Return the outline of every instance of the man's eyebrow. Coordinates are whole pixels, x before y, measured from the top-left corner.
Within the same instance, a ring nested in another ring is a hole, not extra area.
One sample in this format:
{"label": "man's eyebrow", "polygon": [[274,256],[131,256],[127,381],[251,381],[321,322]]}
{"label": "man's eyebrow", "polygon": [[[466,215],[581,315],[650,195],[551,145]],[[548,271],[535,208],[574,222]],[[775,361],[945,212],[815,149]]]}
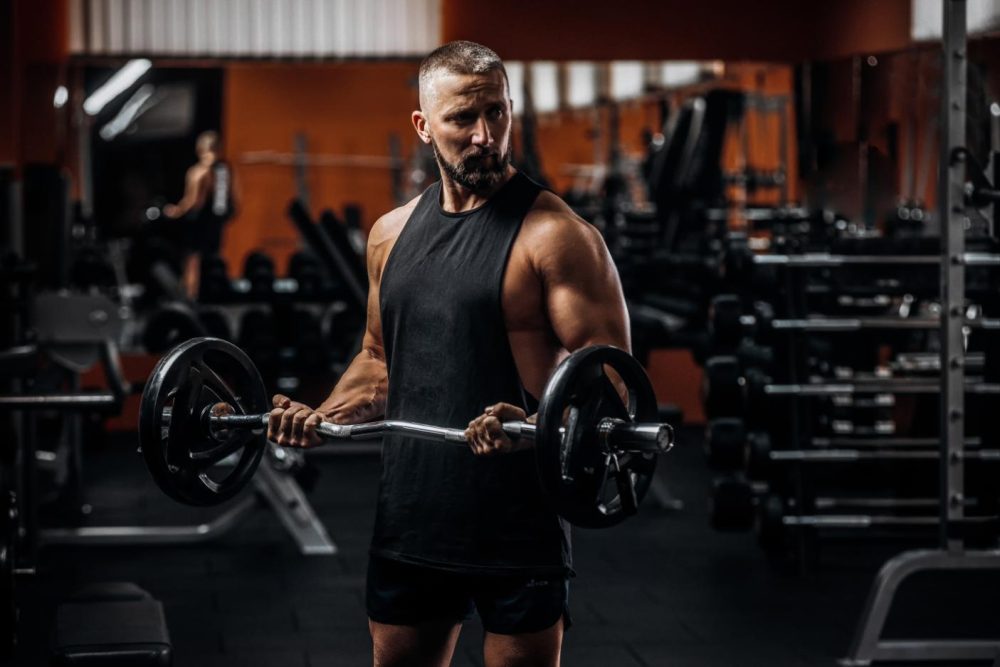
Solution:
{"label": "man's eyebrow", "polygon": [[453,107],[447,108],[444,111],[444,115],[449,116],[459,115],[463,113],[468,112],[472,110],[472,106],[468,105],[458,105]]}

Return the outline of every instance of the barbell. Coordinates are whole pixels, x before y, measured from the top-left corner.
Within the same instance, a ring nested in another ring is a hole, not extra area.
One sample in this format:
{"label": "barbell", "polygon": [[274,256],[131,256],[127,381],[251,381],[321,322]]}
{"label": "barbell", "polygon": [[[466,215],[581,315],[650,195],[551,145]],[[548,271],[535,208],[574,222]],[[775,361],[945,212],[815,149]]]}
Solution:
{"label": "barbell", "polygon": [[[547,383],[539,403],[537,423],[505,422],[502,429],[513,438],[533,439],[540,484],[556,512],[576,526],[603,527],[615,525],[636,512],[651,483],[658,455],[673,447],[673,429],[667,424],[657,422],[657,405],[651,384],[641,365],[625,351],[609,346],[594,346],[575,351],[560,363]],[[195,338],[178,345],[160,360],[146,384],[140,405],[139,434],[141,451],[155,483],[170,497],[189,505],[216,505],[234,496],[252,479],[266,447],[265,433],[271,406],[261,376],[248,356],[237,346],[216,338]],[[463,430],[394,420],[348,425],[323,422],[316,431],[323,440],[340,441],[375,439],[393,433],[424,440],[467,446]],[[605,370],[611,369],[628,391],[624,401]]]}

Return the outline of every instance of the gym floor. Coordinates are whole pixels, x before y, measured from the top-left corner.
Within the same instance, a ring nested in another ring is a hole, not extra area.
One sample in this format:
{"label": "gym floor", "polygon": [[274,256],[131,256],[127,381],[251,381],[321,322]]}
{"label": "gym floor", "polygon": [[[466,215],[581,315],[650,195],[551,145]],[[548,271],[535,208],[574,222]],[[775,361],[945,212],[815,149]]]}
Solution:
{"label": "gym floor", "polygon": [[[914,544],[824,543],[820,561],[806,573],[781,571],[769,565],[751,535],[717,533],[708,528],[706,500],[710,474],[703,461],[700,429],[688,428],[657,472],[685,505],[681,512],[668,512],[647,501],[638,516],[608,531],[574,531],[577,577],[571,586],[572,627],[565,639],[563,664],[574,667],[621,666],[729,667],[831,665],[845,653],[873,576],[884,559]],[[379,467],[377,456],[315,456],[321,477],[309,497],[341,552],[333,557],[302,557],[271,511],[262,506],[218,542],[196,546],[126,547],[51,547],[41,552],[37,575],[20,582],[21,643],[15,665],[35,666],[47,663],[47,639],[56,605],[77,586],[98,581],[134,581],[164,603],[177,667],[366,665],[372,663],[363,601],[365,569]],[[124,434],[110,438],[87,457],[87,497],[94,508],[89,524],[156,525],[204,521],[220,511],[187,508],[174,503],[157,491],[136,452],[134,435]],[[973,637],[994,634],[1000,622],[996,591],[971,575],[930,576],[924,573],[902,588],[885,634],[892,637]],[[465,626],[453,664],[464,667],[481,664],[481,628],[475,618]]]}

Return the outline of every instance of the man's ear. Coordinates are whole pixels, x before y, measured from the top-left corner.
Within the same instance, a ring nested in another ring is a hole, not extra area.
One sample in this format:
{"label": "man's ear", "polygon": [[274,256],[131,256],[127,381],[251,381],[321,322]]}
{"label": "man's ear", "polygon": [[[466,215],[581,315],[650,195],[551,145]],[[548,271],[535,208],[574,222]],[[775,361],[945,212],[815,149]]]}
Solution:
{"label": "man's ear", "polygon": [[429,144],[431,141],[427,126],[427,118],[421,110],[414,110],[411,115],[411,121],[419,137],[425,144]]}

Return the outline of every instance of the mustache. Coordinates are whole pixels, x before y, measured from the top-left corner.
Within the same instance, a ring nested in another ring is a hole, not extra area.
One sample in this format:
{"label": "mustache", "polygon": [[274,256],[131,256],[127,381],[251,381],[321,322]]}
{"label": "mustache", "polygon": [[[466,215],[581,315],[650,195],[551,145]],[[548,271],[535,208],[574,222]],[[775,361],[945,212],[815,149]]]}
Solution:
{"label": "mustache", "polygon": [[475,149],[463,157],[463,159],[473,159],[489,157],[500,157],[500,152],[495,149]]}

